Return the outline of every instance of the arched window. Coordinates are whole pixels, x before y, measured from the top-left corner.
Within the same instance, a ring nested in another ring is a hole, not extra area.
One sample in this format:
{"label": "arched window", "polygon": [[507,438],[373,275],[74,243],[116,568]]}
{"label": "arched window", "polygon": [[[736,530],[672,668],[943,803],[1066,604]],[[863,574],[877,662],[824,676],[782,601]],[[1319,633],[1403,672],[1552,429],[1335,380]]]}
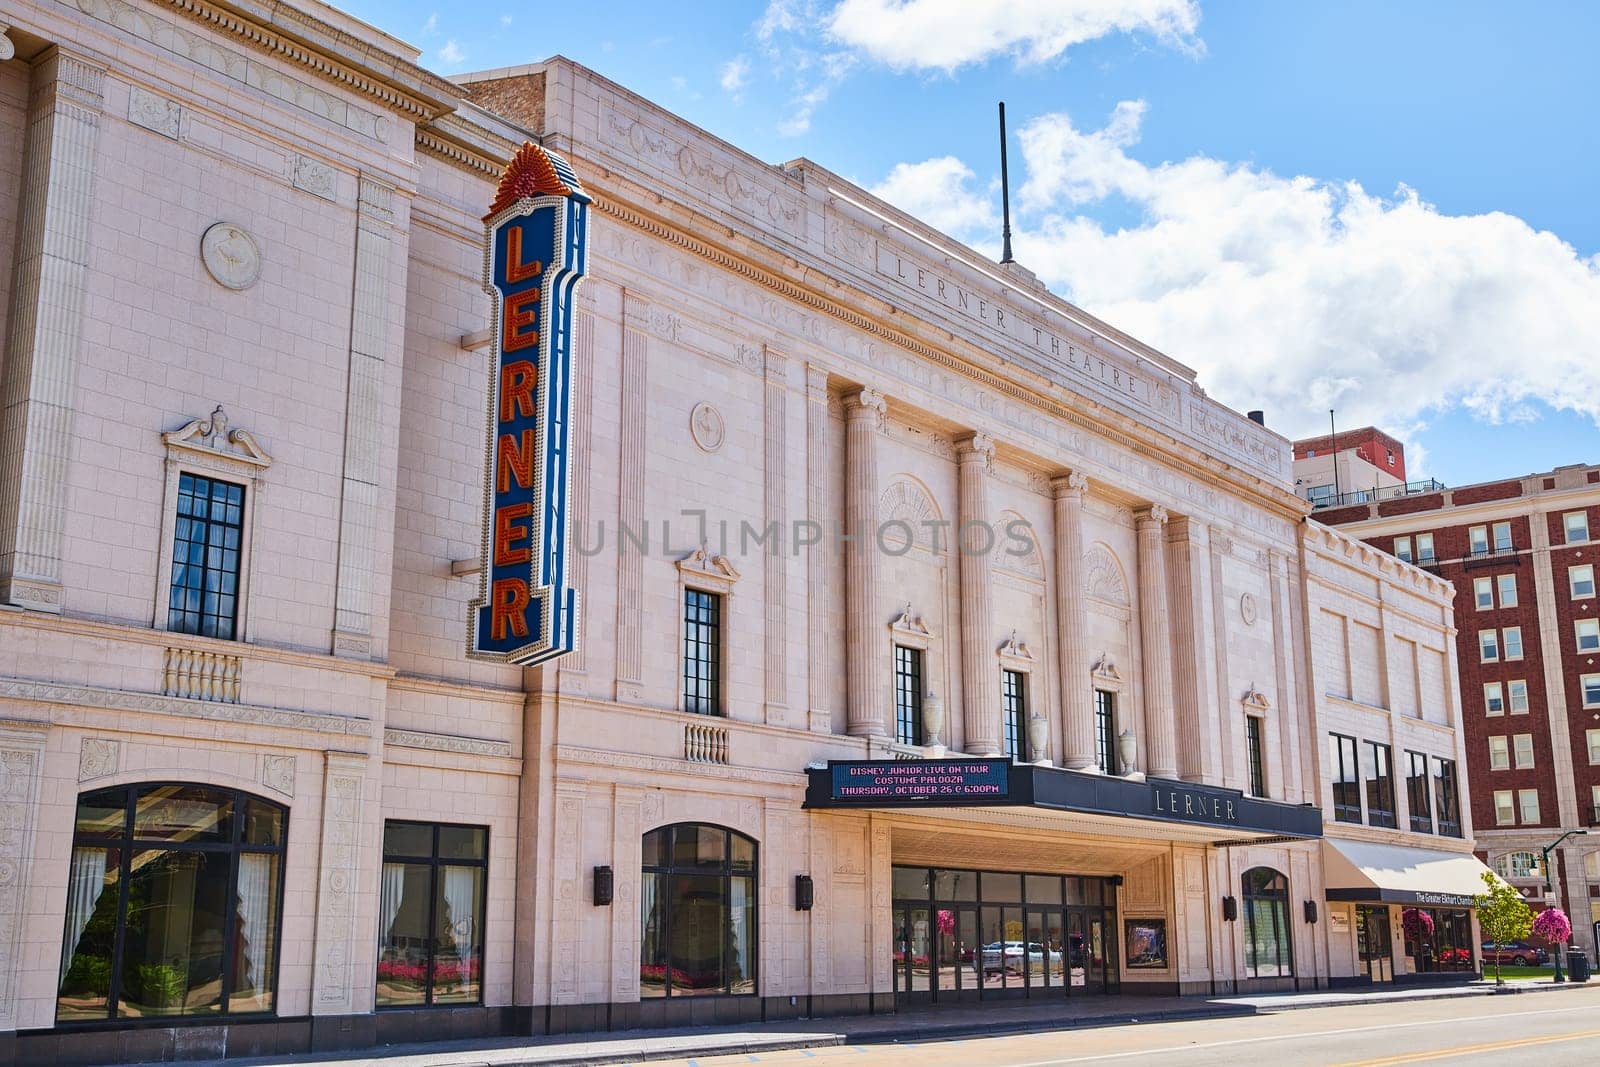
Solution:
{"label": "arched window", "polygon": [[683,823],[651,831],[643,836],[641,898],[642,947],[641,954],[641,997],[755,994],[756,990],[756,844],[750,838],[714,825]]}
{"label": "arched window", "polygon": [[1245,872],[1242,878],[1242,890],[1246,972],[1248,977],[1261,978],[1292,977],[1293,969],[1288,901],[1289,891],[1287,877],[1271,868],[1259,867]]}
{"label": "arched window", "polygon": [[58,1021],[263,1013],[274,1010],[282,891],[282,851],[287,819],[286,808],[242,792],[192,784],[139,784],[80,795],[71,856],[57,1011]]}
{"label": "arched window", "polygon": [[1531,852],[1522,851],[1502,855],[1495,860],[1493,866],[1495,873],[1505,880],[1537,878],[1536,870],[1539,856]]}

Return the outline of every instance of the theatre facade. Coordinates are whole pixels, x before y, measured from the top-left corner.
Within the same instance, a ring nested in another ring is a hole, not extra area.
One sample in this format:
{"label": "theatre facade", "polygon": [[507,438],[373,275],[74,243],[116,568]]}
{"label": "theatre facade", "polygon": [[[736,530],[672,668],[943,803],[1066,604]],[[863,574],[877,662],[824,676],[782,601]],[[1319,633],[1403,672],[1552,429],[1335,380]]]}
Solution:
{"label": "theatre facade", "polygon": [[[0,309],[5,348],[0,500],[0,1047],[26,1063],[240,1055],[429,1038],[765,1019],[1002,999],[1307,989],[1477,964],[1449,584],[1310,521],[1291,487],[1288,440],[1208,398],[1190,369],[806,160],[771,167],[566,59],[445,81],[417,67],[417,50],[313,0],[263,7],[149,0],[20,1],[0,52],[0,172]],[[485,239],[548,208],[563,220],[510,246]]]}

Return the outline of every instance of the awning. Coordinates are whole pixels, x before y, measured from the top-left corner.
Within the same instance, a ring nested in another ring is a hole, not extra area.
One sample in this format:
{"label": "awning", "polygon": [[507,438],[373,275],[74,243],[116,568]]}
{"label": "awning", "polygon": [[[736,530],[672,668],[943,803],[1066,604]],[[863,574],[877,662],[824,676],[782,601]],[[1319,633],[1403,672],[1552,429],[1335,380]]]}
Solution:
{"label": "awning", "polygon": [[1481,876],[1490,870],[1473,854],[1374,843],[1324,838],[1323,845],[1324,880],[1327,900],[1470,907],[1474,897],[1487,891]]}

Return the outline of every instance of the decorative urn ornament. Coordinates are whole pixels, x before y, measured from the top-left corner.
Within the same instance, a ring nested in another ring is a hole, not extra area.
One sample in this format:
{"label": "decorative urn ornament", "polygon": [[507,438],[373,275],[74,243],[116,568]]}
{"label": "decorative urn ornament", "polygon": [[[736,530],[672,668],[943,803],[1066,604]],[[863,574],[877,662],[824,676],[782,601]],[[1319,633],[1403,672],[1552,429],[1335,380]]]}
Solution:
{"label": "decorative urn ornament", "polygon": [[1031,757],[1034,763],[1048,763],[1048,750],[1049,732],[1048,721],[1043,714],[1034,714],[1029,718],[1027,726],[1027,738]]}
{"label": "decorative urn ornament", "polygon": [[924,746],[938,748],[943,748],[942,733],[945,722],[945,711],[942,699],[936,692],[930,691],[925,694],[923,705]]}
{"label": "decorative urn ornament", "polygon": [[1136,736],[1130,729],[1122,731],[1118,739],[1118,752],[1120,763],[1120,773],[1125,776],[1134,773],[1137,750]]}

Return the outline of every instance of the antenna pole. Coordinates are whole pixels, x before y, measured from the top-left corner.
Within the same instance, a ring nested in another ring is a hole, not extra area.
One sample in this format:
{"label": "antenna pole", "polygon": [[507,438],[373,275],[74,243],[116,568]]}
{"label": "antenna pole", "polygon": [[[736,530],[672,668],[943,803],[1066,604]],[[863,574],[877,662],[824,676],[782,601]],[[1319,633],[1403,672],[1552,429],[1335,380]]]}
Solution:
{"label": "antenna pole", "polygon": [[1009,205],[1009,186],[1007,162],[1007,145],[1005,111],[1005,105],[1003,101],[999,103],[1000,151],[1003,212],[1003,247],[1001,263],[1013,262]]}
{"label": "antenna pole", "polygon": [[1338,458],[1339,452],[1337,445],[1335,422],[1335,410],[1330,408],[1330,446],[1329,450],[1332,456],[1336,495],[1335,499],[1336,505],[1340,503],[1339,498],[1341,494],[1339,481]]}

